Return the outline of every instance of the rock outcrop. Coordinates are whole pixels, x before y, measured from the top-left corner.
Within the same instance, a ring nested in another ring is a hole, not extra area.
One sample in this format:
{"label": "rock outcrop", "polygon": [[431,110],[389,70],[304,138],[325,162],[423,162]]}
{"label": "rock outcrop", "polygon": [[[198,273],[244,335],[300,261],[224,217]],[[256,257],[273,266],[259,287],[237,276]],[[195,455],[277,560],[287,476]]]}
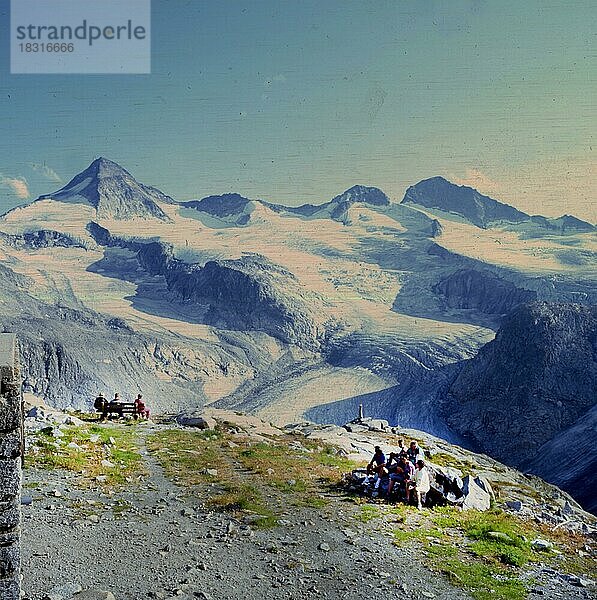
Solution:
{"label": "rock outcrop", "polygon": [[190,270],[187,277],[171,279],[173,289],[179,290],[185,299],[209,305],[207,319],[214,324],[220,323],[225,327],[263,331],[285,342],[317,350],[325,332],[324,325],[319,314],[309,304],[309,300],[301,290],[298,282],[292,274],[263,257],[249,256],[237,260],[209,261],[203,267]]}
{"label": "rock outcrop", "polygon": [[[540,467],[542,453],[547,452],[550,442],[568,429],[572,428],[563,440],[569,439],[578,426],[582,428],[585,416],[595,405],[597,385],[597,306],[540,302],[521,306],[508,316],[493,341],[482,347],[477,356],[465,363],[449,390],[445,414],[448,424],[474,447],[514,466],[535,465],[547,479],[554,480],[547,466]],[[597,463],[593,453],[579,457],[594,473]],[[595,430],[588,428],[582,443],[596,443]],[[561,470],[552,464],[552,470]],[[554,441],[554,448],[560,446]]]}
{"label": "rock outcrop", "polygon": [[459,269],[447,277],[441,280],[433,287],[433,291],[445,300],[446,306],[450,308],[474,310],[488,315],[504,315],[523,303],[527,303],[537,299],[537,291],[521,288],[510,282],[487,270]]}
{"label": "rock outcrop", "polygon": [[230,194],[214,195],[203,198],[200,200],[194,200],[181,203],[181,206],[194,209],[218,217],[227,217],[238,214],[243,212],[247,206],[252,201],[236,193],[228,193]]}

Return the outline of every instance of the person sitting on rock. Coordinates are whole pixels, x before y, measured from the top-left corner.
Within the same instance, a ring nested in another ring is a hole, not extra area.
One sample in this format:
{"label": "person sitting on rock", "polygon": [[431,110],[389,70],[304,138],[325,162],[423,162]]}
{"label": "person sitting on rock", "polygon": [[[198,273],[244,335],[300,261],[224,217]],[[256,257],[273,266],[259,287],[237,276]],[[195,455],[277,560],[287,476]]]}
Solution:
{"label": "person sitting on rock", "polygon": [[423,460],[417,460],[415,473],[412,480],[406,485],[406,499],[409,504],[411,493],[417,503],[417,508],[420,510],[426,501],[426,495],[430,489],[430,479],[429,472]]}
{"label": "person sitting on rock", "polygon": [[150,411],[145,404],[143,400],[142,394],[138,394],[134,402],[137,415],[148,420],[150,415]]}
{"label": "person sitting on rock", "polygon": [[390,474],[396,471],[399,467],[399,460],[400,454],[395,452],[390,452],[387,459],[386,466],[385,464],[387,470]]}
{"label": "person sitting on rock", "polygon": [[370,462],[367,466],[367,474],[379,474],[379,472],[386,464],[386,458],[383,452],[379,446],[375,446],[374,454]]}
{"label": "person sitting on rock", "polygon": [[398,450],[397,454],[399,455],[404,454],[406,455],[407,451],[407,449],[405,445],[404,446],[404,441],[403,439],[399,439],[398,442],[397,447],[398,445]]}
{"label": "person sitting on rock", "polygon": [[410,443],[409,447],[406,452],[409,460],[415,466],[417,461],[424,458],[423,450],[419,447],[417,441],[413,440]]}
{"label": "person sitting on rock", "polygon": [[413,479],[415,469],[412,464],[405,455],[401,455],[398,460],[398,464],[394,472],[390,473],[390,480],[388,490],[388,496],[391,494],[397,484],[402,491],[406,492],[406,489],[409,483]]}

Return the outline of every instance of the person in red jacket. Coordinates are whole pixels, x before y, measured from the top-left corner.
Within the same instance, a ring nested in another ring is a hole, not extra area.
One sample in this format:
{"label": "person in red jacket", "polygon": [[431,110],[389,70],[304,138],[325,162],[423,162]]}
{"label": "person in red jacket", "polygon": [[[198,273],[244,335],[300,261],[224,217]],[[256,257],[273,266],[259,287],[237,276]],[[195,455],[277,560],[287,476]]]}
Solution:
{"label": "person in red jacket", "polygon": [[134,402],[135,403],[135,407],[137,414],[143,418],[148,419],[150,415],[150,411],[148,407],[144,403],[142,395],[138,393],[138,395]]}

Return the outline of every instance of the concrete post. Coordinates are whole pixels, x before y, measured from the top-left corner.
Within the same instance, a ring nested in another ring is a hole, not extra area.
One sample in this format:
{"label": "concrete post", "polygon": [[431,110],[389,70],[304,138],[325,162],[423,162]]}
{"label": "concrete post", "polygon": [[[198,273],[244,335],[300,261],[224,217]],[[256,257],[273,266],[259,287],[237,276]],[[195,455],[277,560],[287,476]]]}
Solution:
{"label": "concrete post", "polygon": [[13,334],[0,334],[0,599],[5,600],[20,600],[20,563],[21,485],[21,464],[23,453],[23,423],[21,385],[16,338]]}

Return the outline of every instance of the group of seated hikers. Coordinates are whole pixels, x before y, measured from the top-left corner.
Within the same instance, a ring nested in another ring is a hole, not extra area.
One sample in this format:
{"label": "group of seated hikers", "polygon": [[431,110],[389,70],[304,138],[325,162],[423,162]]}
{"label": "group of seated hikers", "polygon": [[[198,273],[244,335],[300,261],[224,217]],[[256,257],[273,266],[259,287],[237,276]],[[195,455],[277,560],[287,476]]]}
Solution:
{"label": "group of seated hikers", "polygon": [[392,452],[386,457],[379,446],[375,446],[375,451],[372,459],[367,466],[367,484],[373,484],[372,498],[386,494],[388,498],[392,497],[406,500],[407,504],[414,502],[419,509],[426,503],[426,496],[430,489],[430,474],[425,464],[423,451],[418,445],[416,441],[411,441],[408,448],[404,447],[402,439],[398,441],[399,452]]}
{"label": "group of seated hikers", "polygon": [[101,413],[101,420],[107,419],[110,414],[115,414],[122,417],[126,414],[130,414],[134,418],[140,417],[148,420],[150,416],[150,411],[143,399],[143,395],[139,393],[136,398],[132,403],[127,403],[121,399],[119,393],[115,393],[113,400],[108,401],[102,393],[99,393],[95,400],[94,405],[95,410]]}

